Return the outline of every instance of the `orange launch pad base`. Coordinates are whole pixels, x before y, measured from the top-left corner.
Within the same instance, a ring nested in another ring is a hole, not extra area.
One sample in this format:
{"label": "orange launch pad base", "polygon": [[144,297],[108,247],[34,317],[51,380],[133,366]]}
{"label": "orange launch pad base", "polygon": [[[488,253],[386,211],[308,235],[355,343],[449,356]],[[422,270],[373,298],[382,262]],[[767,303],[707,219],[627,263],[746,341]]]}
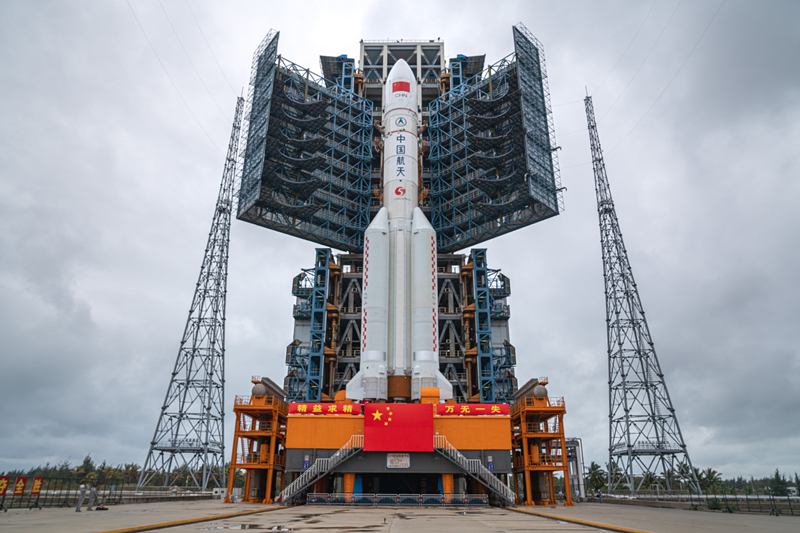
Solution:
{"label": "orange launch pad base", "polygon": [[[563,472],[565,484],[565,505],[573,505],[570,492],[563,420],[566,410],[563,399],[531,396],[520,399],[511,406],[501,404],[504,414],[497,414],[484,404],[457,404],[452,401],[439,403],[439,389],[422,389],[422,404],[431,404],[433,415],[433,436],[445,437],[447,442],[466,456],[489,450],[510,455],[509,472],[495,475],[511,486],[520,505],[551,505],[557,503],[553,482],[553,473]],[[235,422],[234,448],[231,460],[226,501],[230,502],[236,468],[246,471],[242,501],[257,503],[273,503],[288,483],[295,479],[310,465],[305,460],[302,469],[287,467],[287,453],[293,450],[338,450],[355,436],[364,435],[365,420],[361,405],[345,398],[342,390],[332,402],[289,405],[276,396],[237,396],[234,404]],[[430,472],[439,477],[440,491],[445,495],[454,493],[454,474]],[[343,473],[343,493],[353,494],[356,471]],[[311,488],[311,492],[328,492],[328,477],[320,480]],[[487,488],[470,478],[470,493],[487,493]],[[375,404],[388,407],[402,404]],[[476,415],[480,410],[491,412]]]}

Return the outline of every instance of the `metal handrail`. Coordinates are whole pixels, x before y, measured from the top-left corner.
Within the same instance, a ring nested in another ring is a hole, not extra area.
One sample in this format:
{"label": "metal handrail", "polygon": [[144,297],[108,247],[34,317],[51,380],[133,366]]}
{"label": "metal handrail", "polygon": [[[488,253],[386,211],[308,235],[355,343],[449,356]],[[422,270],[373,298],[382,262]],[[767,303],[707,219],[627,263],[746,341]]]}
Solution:
{"label": "metal handrail", "polygon": [[272,432],[272,420],[255,420],[249,419],[242,417],[239,427],[239,430],[245,432]]}
{"label": "metal handrail", "polygon": [[476,459],[469,459],[464,456],[448,442],[446,436],[442,435],[434,435],[434,447],[463,469],[477,477],[491,488],[497,494],[511,504],[515,503],[515,496],[514,492],[482,464],[480,460]]}
{"label": "metal handrail", "polygon": [[[562,467],[564,466],[563,456],[559,455],[551,455],[541,454],[537,456],[529,455],[527,466],[539,466]],[[526,466],[524,456],[518,455],[512,458],[513,467],[521,467]]]}
{"label": "metal handrail", "polygon": [[[542,399],[531,397],[527,397],[517,401],[512,407],[511,414],[514,414],[524,407],[531,407],[535,406],[534,400],[540,400]],[[565,403],[563,397],[548,397],[544,407],[564,407]]]}
{"label": "metal handrail", "polygon": [[397,494],[363,493],[355,492],[351,493],[308,493],[307,498],[308,505],[333,505],[372,506],[387,505],[398,506],[402,505],[419,506],[471,506],[478,505],[485,506],[489,504],[488,495],[484,494]]}
{"label": "metal handrail", "polygon": [[325,473],[331,470],[363,448],[364,439],[364,435],[353,435],[348,442],[329,458],[318,458],[310,468],[309,468],[280,493],[280,498],[281,503],[286,504],[296,495]]}
{"label": "metal handrail", "polygon": [[528,422],[526,425],[526,433],[532,433],[560,434],[561,430],[559,426],[557,418],[553,418],[545,422],[536,423]]}
{"label": "metal handrail", "polygon": [[[286,403],[280,398],[275,396],[265,396],[263,402],[265,406],[272,406],[277,408],[283,411],[287,411],[288,407]],[[234,405],[251,405],[252,396],[235,395]],[[261,408],[261,405],[257,406]]]}

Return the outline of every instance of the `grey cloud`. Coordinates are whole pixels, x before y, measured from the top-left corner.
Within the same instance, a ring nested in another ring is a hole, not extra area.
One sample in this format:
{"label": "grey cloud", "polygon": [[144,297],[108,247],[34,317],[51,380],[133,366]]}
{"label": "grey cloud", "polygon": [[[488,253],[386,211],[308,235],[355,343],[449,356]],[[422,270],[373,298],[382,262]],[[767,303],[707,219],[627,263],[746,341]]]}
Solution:
{"label": "grey cloud", "polygon": [[[0,7],[0,136],[0,386],[6,407],[0,412],[0,471],[91,454],[112,463],[143,462],[175,357],[202,254],[222,168],[230,127],[192,70],[157,1],[130,2],[180,93],[215,144],[200,129],[152,53],[126,3],[3,3]],[[719,4],[715,2],[683,2],[648,59],[599,128],[621,224],[663,368],[694,463],[733,475],[766,475],[774,469],[797,470],[799,376],[798,332],[798,180],[800,133],[797,4],[726,2],[705,36],[660,100],[631,132],[678,70]],[[550,394],[567,398],[569,434],[584,438],[587,460],[607,461],[607,365],[602,271],[592,175],[582,99],[585,85],[594,92],[621,56],[652,4],[624,2],[527,3],[420,3],[401,16],[387,17],[384,3],[369,4],[352,14],[322,2],[312,9],[261,3],[216,4],[192,1],[192,8],[235,91],[247,83],[253,50],[270,27],[280,29],[282,54],[317,71],[319,54],[357,54],[359,38],[443,38],[447,55],[485,53],[491,62],[512,52],[510,25],[522,20],[545,46],[567,209],[561,216],[488,243],[490,266],[501,268],[513,281],[511,328],[520,378],[550,376]],[[227,411],[236,394],[248,394],[252,373],[283,382],[285,346],[292,340],[290,278],[312,263],[315,245],[235,221],[232,232],[228,303]],[[164,5],[206,86],[229,117],[235,100],[183,2]],[[630,80],[678,2],[658,2],[630,50],[593,98],[600,117]]]}

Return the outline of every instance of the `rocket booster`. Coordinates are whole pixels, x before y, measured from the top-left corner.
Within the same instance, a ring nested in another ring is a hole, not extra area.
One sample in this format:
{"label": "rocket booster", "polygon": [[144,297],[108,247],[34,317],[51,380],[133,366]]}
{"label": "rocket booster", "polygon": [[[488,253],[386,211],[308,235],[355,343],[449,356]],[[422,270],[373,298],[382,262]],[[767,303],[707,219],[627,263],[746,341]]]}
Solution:
{"label": "rocket booster", "polygon": [[439,387],[441,399],[452,399],[452,386],[439,371],[438,332],[438,302],[436,264],[436,233],[419,207],[419,139],[416,88],[416,78],[407,63],[401,59],[392,68],[384,85],[383,144],[383,190],[384,204],[365,232],[362,304],[361,357],[359,373],[347,384],[346,395],[350,399],[387,400],[388,376],[411,376],[411,400],[419,399],[421,387]]}

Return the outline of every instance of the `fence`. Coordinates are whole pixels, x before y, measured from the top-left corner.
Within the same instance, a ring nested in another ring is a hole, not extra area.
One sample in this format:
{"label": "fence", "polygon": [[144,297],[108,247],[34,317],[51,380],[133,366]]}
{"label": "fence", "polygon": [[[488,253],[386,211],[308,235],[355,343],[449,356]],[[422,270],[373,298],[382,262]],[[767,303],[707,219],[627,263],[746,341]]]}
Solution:
{"label": "fence", "polygon": [[713,488],[705,494],[698,495],[686,490],[650,490],[638,491],[635,495],[616,490],[614,494],[604,494],[604,500],[609,501],[620,500],[674,502],[688,504],[690,508],[695,510],[702,509],[732,513],[737,512],[745,512],[766,513],[772,515],[800,515],[800,497],[788,495],[775,495],[773,490],[769,488],[763,493],[758,489],[750,489],[750,492],[723,487],[718,490]]}
{"label": "fence", "polygon": [[449,495],[431,494],[373,494],[355,493],[351,494],[339,493],[309,493],[306,502],[310,505],[337,505],[370,506],[388,505],[393,506],[489,506],[488,494],[453,494]]}
{"label": "fence", "polygon": [[[728,489],[723,486],[719,492],[714,488],[708,493],[702,496],[693,495],[691,503],[693,509],[704,507],[710,510],[717,510],[730,513],[739,512],[748,512],[767,513],[771,515],[779,515],[783,514],[800,515],[800,497],[787,495],[778,496],[768,487],[763,495],[758,489],[751,490],[752,494],[747,494],[744,490],[740,493],[735,489]],[[794,513],[794,509],[798,509],[798,513]]]}
{"label": "fence", "polygon": [[[0,497],[5,508],[62,507],[76,507],[80,496],[80,488],[81,482],[87,486],[85,506],[88,502],[89,491],[92,482],[79,478],[43,478],[40,494],[31,494],[34,482],[34,476],[28,476],[22,495],[13,495],[17,480],[24,475],[15,478],[11,476],[5,498]],[[98,482],[96,505],[114,505],[126,503],[172,500],[199,499],[209,499],[213,497],[213,492],[200,492],[193,489],[189,490],[176,487],[146,487],[141,491],[136,490],[138,478],[132,481],[121,478],[108,478]]]}

